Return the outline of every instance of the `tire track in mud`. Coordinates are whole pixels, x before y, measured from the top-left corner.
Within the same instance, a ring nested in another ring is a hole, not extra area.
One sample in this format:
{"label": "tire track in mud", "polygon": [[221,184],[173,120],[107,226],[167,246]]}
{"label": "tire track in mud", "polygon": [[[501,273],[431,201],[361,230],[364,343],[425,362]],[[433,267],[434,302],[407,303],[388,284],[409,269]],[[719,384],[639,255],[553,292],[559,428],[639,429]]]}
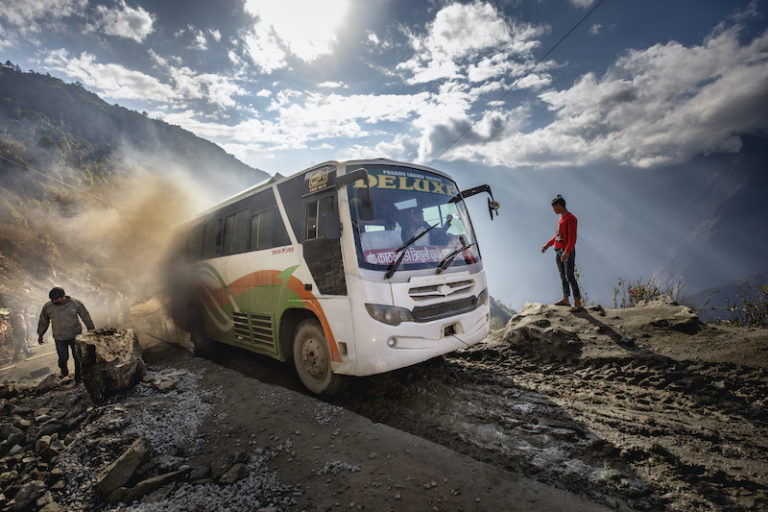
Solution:
{"label": "tire track in mud", "polygon": [[697,363],[680,361],[638,350],[627,357],[584,359],[573,363],[533,361],[508,348],[500,349],[482,345],[391,374],[354,381],[349,391],[333,402],[379,422],[405,430],[474,457],[577,493],[620,510],[753,510],[768,506],[768,425],[765,412],[768,372],[764,369],[725,363]]}

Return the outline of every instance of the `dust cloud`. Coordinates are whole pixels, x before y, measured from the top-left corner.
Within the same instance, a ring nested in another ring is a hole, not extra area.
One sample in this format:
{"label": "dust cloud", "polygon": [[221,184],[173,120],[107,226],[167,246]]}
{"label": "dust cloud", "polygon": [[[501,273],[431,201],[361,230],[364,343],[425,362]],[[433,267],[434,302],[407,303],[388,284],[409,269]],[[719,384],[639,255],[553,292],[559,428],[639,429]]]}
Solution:
{"label": "dust cloud", "polygon": [[0,175],[3,186],[0,192],[0,308],[25,308],[34,331],[40,309],[48,299],[48,291],[55,286],[62,286],[69,295],[82,301],[90,312],[97,327],[122,323],[130,307],[158,293],[164,285],[163,270],[178,227],[215,201],[217,195],[210,183],[166,159],[160,169],[138,164],[139,159],[121,158],[108,179],[101,182],[83,182],[82,173],[63,166],[45,176],[33,169],[22,169]]}

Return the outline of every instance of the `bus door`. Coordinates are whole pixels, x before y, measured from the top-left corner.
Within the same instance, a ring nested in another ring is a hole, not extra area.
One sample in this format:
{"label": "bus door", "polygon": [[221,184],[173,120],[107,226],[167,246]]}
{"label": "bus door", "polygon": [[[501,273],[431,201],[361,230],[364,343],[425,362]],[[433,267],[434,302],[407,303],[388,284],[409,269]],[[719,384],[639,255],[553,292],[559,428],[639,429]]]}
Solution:
{"label": "bus door", "polygon": [[339,222],[335,187],[329,190],[306,196],[303,201],[304,221],[304,238],[303,247],[304,259],[321,295],[347,295],[347,289],[339,233]]}

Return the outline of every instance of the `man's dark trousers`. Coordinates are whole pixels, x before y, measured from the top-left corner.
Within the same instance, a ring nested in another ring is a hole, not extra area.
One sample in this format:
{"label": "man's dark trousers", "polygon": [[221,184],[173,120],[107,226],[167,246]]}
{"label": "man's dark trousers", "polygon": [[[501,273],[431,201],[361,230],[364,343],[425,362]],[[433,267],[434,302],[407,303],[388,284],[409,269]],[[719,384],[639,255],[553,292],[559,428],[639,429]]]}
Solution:
{"label": "man's dark trousers", "polygon": [[61,376],[67,376],[69,373],[67,366],[69,349],[71,348],[74,361],[75,373],[75,382],[80,383],[80,373],[79,358],[74,347],[75,339],[70,339],[68,340],[55,340],[57,354],[58,356],[58,365],[61,371]]}

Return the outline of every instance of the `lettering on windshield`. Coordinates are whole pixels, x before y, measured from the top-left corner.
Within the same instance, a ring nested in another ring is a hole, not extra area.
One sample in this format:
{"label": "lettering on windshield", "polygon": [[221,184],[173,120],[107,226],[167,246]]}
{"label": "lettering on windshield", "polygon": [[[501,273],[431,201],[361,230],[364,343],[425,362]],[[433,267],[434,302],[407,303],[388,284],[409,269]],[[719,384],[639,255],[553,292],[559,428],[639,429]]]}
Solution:
{"label": "lettering on windshield", "polygon": [[[369,173],[368,178],[368,186],[371,188],[388,189],[406,191],[414,190],[420,192],[428,192],[448,196],[452,196],[456,193],[452,183],[435,178],[422,174],[391,170],[385,170],[380,174]],[[360,179],[354,183],[354,188],[358,189],[366,186],[364,180]]]}
{"label": "lettering on windshield", "polygon": [[[402,262],[403,264],[420,263],[436,263],[440,261],[455,249],[451,247],[426,246],[422,247],[409,247]],[[365,250],[364,256],[367,263],[375,265],[386,265],[391,263],[397,258],[394,249]],[[471,263],[475,261],[471,249],[467,249],[462,255],[467,263]]]}

